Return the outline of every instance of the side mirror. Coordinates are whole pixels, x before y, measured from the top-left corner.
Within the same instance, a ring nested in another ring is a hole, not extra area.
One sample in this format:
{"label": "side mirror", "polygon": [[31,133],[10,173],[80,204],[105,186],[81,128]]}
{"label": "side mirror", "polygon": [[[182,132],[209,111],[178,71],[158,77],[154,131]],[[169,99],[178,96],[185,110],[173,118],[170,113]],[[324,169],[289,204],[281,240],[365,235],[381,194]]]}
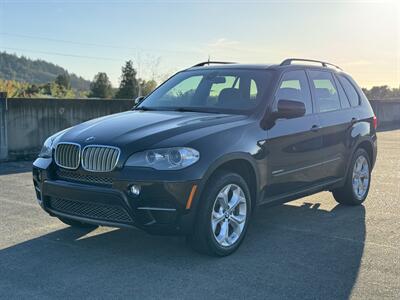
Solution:
{"label": "side mirror", "polygon": [[134,107],[135,107],[141,103],[145,98],[144,96],[141,96],[137,97],[134,101]]}
{"label": "side mirror", "polygon": [[306,111],[305,105],[303,102],[291,100],[280,99],[277,104],[277,110],[274,114],[275,118],[283,118],[288,119],[300,117],[305,115]]}
{"label": "side mirror", "polygon": [[141,103],[144,99],[146,97],[142,96],[137,97],[134,101],[135,105],[137,105]]}

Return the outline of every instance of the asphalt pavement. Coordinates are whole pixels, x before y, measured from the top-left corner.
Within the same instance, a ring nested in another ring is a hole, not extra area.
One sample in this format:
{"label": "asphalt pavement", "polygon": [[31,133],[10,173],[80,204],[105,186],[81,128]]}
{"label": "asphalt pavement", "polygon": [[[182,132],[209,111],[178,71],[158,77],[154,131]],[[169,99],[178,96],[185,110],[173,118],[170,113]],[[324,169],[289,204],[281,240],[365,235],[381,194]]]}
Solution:
{"label": "asphalt pavement", "polygon": [[283,205],[258,208],[249,227],[248,234],[240,249],[233,255],[223,258],[214,258],[198,254],[188,247],[183,237],[151,236],[139,230],[114,229],[102,227],[93,231],[72,229],[44,213],[36,203],[30,172],[30,162],[0,163],[0,298],[8,299],[13,298],[22,299],[72,298],[199,299],[367,299],[400,298],[400,130],[382,132],[378,134],[379,151],[377,163],[372,175],[372,183],[369,196],[364,205],[357,207],[346,207],[337,204],[330,193],[324,192]]}

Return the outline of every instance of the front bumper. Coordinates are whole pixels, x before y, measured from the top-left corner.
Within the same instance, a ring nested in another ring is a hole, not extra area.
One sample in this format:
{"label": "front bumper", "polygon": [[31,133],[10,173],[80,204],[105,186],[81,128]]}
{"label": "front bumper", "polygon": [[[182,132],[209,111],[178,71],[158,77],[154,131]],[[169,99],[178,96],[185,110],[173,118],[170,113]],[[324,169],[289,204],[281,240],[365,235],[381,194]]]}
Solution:
{"label": "front bumper", "polygon": [[[50,159],[38,158],[33,165],[33,180],[38,201],[42,208],[52,216],[64,217],[93,224],[116,227],[136,227],[155,234],[186,234],[191,232],[195,216],[195,204],[200,192],[197,188],[200,184],[200,180],[179,181],[160,180],[159,178],[153,181],[148,178],[144,181],[138,180],[137,171],[118,170],[108,174],[99,174],[83,171],[85,170],[68,171],[55,166]],[[129,192],[131,184],[141,185],[141,191],[137,197]],[[192,205],[188,205],[189,198]]]}

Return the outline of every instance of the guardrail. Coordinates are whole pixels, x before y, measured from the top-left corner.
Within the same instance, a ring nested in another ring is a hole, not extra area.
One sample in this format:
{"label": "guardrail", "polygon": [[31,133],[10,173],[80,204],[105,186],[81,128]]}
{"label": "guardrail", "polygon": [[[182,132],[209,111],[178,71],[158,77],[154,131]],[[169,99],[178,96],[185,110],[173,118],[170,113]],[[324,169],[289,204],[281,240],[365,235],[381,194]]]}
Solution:
{"label": "guardrail", "polygon": [[[56,132],[91,119],[111,114],[129,110],[133,105],[133,101],[129,100],[112,100],[72,99],[23,99],[15,98],[6,100],[0,92],[0,161],[9,160],[29,159],[35,157],[40,150],[43,143],[46,138]],[[371,101],[372,106],[378,119],[378,129],[390,128],[392,126],[400,127],[400,99],[398,100],[379,100]]]}

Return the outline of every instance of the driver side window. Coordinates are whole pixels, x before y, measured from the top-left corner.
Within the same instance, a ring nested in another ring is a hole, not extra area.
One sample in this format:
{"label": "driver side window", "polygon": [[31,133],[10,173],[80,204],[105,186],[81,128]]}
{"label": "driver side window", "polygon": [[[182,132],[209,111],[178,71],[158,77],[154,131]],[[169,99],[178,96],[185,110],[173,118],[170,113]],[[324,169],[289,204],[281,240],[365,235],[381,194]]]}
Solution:
{"label": "driver side window", "polygon": [[304,103],[306,110],[305,114],[312,114],[312,107],[311,96],[307,78],[305,71],[301,70],[297,70],[295,71],[291,71],[284,73],[280,84],[275,96],[274,109],[275,109],[278,101],[282,99],[283,100],[290,100],[302,102]]}

